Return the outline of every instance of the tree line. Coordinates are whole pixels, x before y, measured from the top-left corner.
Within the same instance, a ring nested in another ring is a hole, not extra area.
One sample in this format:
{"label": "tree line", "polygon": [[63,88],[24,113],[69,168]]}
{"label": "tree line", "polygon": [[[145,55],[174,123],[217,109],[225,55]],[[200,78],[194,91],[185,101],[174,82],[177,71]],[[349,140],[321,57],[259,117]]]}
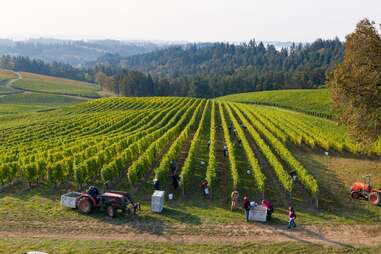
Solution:
{"label": "tree line", "polygon": [[1,56],[0,61],[0,67],[19,71],[23,71],[66,78],[83,81],[99,83],[103,90],[122,96],[174,96],[213,97],[240,92],[298,88],[316,88],[324,84],[327,72],[343,60],[344,46],[337,38],[333,40],[323,40],[319,39],[309,44],[294,44],[289,48],[276,49],[273,45],[265,45],[254,40],[238,45],[227,43],[190,44],[183,46],[174,46],[144,54],[136,55],[124,58],[114,54],[107,54],[94,63],[85,68],[75,68],[70,65],[56,62],[49,64],[39,60],[26,57]]}
{"label": "tree line", "polygon": [[138,88],[145,90],[138,92],[144,95],[164,95],[202,97],[214,97],[232,93],[252,91],[299,88],[316,88],[324,84],[327,72],[343,60],[344,46],[337,38],[333,40],[317,40],[310,44],[293,44],[290,48],[278,50],[272,45],[265,46],[262,42],[258,43],[254,40],[238,45],[228,43],[200,44],[192,44],[185,46],[175,46],[143,54],[118,59],[114,56],[109,62],[103,60],[102,66],[113,78],[114,82],[120,80],[121,75],[130,75],[131,71],[120,71],[124,69],[134,70],[133,76],[137,76],[136,71],[146,73],[139,75],[143,80],[151,80],[140,85],[136,85],[136,79],[131,83],[127,77],[118,86],[127,86],[130,91],[127,95],[139,93],[131,91]]}
{"label": "tree line", "polygon": [[0,57],[0,68],[13,70],[16,71],[21,71],[28,72],[45,75],[53,76],[70,79],[89,82],[94,82],[96,70],[92,68],[76,68],[71,65],[60,62],[54,62],[50,64],[38,59],[33,59],[28,57],[20,56],[16,56],[4,55]]}

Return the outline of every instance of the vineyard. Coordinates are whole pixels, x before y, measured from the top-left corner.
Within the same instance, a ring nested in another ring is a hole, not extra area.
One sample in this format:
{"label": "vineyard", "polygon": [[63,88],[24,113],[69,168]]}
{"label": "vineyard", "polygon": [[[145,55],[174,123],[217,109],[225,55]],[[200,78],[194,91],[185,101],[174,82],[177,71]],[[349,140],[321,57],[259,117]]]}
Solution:
{"label": "vineyard", "polygon": [[280,107],[313,115],[328,118],[332,118],[332,112],[330,102],[328,89],[291,89],[287,90],[262,91],[245,93],[233,94],[221,97],[219,99],[229,101],[255,104],[273,106]]}
{"label": "vineyard", "polygon": [[[323,153],[328,152],[376,155],[381,155],[381,147],[380,143],[365,151],[351,142],[345,134],[345,129],[328,120],[280,109],[229,102],[184,98],[150,97],[146,98],[104,98],[48,112],[27,116],[4,118],[0,128],[0,184],[5,185],[20,179],[32,186],[44,183],[55,185],[68,184],[81,188],[90,184],[123,183],[136,192],[142,192],[145,186],[149,186],[154,178],[159,178],[165,190],[172,191],[170,161],[176,161],[179,172],[181,190],[178,195],[195,195],[194,189],[204,178],[209,181],[213,196],[220,197],[235,188],[249,195],[259,198],[265,196],[276,200],[280,193],[289,193],[294,191],[306,198],[319,199],[320,189],[319,178],[293,154],[293,149],[307,147]],[[225,143],[229,156],[223,157],[222,147]],[[277,185],[279,194],[268,188],[273,184]],[[298,180],[293,182],[290,172],[296,172]],[[253,173],[247,174],[247,169]]]}

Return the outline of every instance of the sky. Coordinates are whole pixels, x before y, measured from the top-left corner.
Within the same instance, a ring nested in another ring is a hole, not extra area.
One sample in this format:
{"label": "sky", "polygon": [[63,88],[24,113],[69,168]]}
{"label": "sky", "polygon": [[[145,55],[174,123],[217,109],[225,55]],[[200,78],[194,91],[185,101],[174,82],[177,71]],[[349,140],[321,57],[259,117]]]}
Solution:
{"label": "sky", "polygon": [[381,23],[381,0],[227,0],[78,0],[4,0],[1,5],[0,24],[0,38],[23,39],[41,37],[50,37],[68,39],[106,39],[133,40],[188,41],[196,42],[207,41],[227,41],[234,42],[247,41],[252,38],[265,41],[284,41],[309,42],[319,38],[329,39],[337,36],[343,40],[347,34],[354,30],[356,24],[360,19],[367,17],[379,24]]}

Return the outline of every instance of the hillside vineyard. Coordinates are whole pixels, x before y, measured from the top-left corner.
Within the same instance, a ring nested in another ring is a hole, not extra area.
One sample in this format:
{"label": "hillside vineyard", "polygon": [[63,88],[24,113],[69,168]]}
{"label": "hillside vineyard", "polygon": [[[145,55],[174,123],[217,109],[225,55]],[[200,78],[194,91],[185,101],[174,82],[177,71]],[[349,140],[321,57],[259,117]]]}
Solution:
{"label": "hillside vineyard", "polygon": [[[1,186],[21,178],[31,184],[39,182],[60,183],[71,183],[81,186],[92,183],[112,182],[116,180],[123,181],[134,187],[142,183],[149,183],[155,178],[160,179],[165,189],[171,177],[171,160],[176,161],[184,193],[191,192],[197,182],[207,178],[213,193],[220,188],[240,189],[244,183],[243,178],[250,177],[254,184],[249,187],[255,191],[265,195],[265,187],[270,177],[281,186],[284,191],[290,192],[294,186],[289,172],[296,172],[303,189],[316,199],[319,194],[319,179],[315,178],[311,169],[305,167],[294,155],[292,149],[307,146],[322,152],[331,151],[356,153],[381,154],[381,147],[379,143],[367,151],[363,151],[348,139],[343,128],[328,120],[295,112],[269,107],[221,101],[170,97],[148,97],[144,98],[104,98],[49,112],[38,113],[27,116],[15,116],[4,118],[0,131],[0,175]],[[225,172],[231,180],[228,186],[219,185],[220,172]],[[244,169],[239,165],[237,156],[245,156]],[[222,154],[222,145],[227,147],[227,157]],[[261,163],[258,156],[265,158],[266,166]],[[252,173],[246,175],[246,169],[250,169]],[[198,168],[198,175],[193,171]]]}

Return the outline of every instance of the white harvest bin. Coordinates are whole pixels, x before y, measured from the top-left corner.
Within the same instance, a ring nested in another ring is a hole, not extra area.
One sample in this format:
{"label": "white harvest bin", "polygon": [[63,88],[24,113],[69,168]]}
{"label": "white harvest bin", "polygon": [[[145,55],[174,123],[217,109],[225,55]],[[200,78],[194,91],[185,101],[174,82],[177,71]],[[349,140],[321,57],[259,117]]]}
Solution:
{"label": "white harvest bin", "polygon": [[267,220],[267,208],[264,207],[260,205],[255,207],[251,209],[250,208],[249,215],[249,220],[252,221],[266,222]]}
{"label": "white harvest bin", "polygon": [[76,208],[76,205],[77,197],[81,195],[79,192],[71,192],[61,195],[61,206],[69,208]]}
{"label": "white harvest bin", "polygon": [[163,191],[158,191],[156,190],[153,194],[151,198],[151,210],[154,212],[161,213],[163,209],[164,205],[165,196],[165,192]]}

